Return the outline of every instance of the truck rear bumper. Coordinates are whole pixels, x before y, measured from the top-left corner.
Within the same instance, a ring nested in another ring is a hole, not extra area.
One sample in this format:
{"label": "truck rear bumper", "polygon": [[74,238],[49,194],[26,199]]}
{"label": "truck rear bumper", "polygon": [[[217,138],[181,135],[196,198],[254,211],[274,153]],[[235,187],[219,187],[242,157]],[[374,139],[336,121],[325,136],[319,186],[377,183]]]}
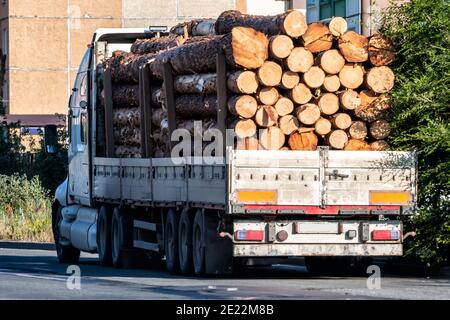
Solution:
{"label": "truck rear bumper", "polygon": [[403,253],[402,243],[392,244],[335,244],[236,244],[235,242],[233,250],[234,257],[266,257],[295,256],[401,256]]}

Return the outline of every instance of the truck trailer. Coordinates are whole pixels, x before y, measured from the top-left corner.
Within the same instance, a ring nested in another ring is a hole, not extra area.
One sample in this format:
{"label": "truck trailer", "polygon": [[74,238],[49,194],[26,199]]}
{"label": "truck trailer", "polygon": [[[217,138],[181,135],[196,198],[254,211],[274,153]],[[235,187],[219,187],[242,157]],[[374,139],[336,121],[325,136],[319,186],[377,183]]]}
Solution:
{"label": "truck trailer", "polygon": [[[165,259],[169,273],[194,274],[227,274],[240,264],[263,259],[305,257],[308,269],[313,272],[330,266],[328,258],[350,265],[355,259],[399,256],[403,254],[402,242],[406,234],[401,219],[416,213],[417,179],[417,157],[415,152],[381,151],[343,151],[320,147],[316,151],[238,150],[224,144],[222,156],[205,157],[191,156],[156,158],[150,157],[152,146],[148,137],[151,124],[147,119],[152,110],[151,79],[146,68],[142,68],[139,76],[142,146],[142,158],[122,158],[114,155],[114,137],[112,133],[112,80],[102,63],[117,50],[129,51],[135,39],[151,38],[158,35],[146,29],[98,29],[80,65],[69,104],[68,126],[69,132],[69,166],[67,179],[57,188],[52,213],[53,229],[58,258],[61,263],[78,263],[80,251],[98,253],[100,264],[129,268],[142,258]],[[223,57],[219,54],[217,60],[218,127],[225,130],[227,92],[226,87],[226,67]],[[169,129],[173,130],[176,117],[173,102],[172,74],[169,65],[164,66],[164,91],[169,117]],[[104,107],[100,108],[101,96],[104,100]],[[47,151],[55,150],[48,144]]]}

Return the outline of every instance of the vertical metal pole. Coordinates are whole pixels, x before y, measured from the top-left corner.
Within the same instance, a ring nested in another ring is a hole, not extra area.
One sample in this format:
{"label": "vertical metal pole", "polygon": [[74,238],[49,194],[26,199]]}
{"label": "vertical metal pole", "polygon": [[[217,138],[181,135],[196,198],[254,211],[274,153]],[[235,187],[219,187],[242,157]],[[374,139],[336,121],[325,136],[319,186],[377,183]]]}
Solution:
{"label": "vertical metal pole", "polygon": [[104,72],[104,84],[105,106],[105,129],[106,151],[106,157],[114,157],[115,152],[114,147],[114,143],[113,120],[113,108],[112,85],[112,81],[110,69],[106,69]]}
{"label": "vertical metal pole", "polygon": [[169,62],[165,61],[163,67],[164,68],[163,73],[164,84],[165,100],[168,114],[169,132],[169,146],[171,151],[173,147],[176,142],[171,141],[171,137],[176,128],[176,117],[175,98],[173,82],[173,78],[172,67]]}
{"label": "vertical metal pole", "polygon": [[218,109],[217,110],[217,124],[218,128],[222,134],[223,142],[223,155],[225,158],[226,148],[226,132],[227,124],[226,126],[227,116],[227,77],[226,62],[225,57],[223,53],[218,53],[216,59],[216,70],[217,76],[216,84]]}
{"label": "vertical metal pole", "polygon": [[153,146],[153,142],[151,138],[152,126],[151,118],[153,107],[152,99],[151,82],[150,71],[148,65],[140,69],[139,78],[139,86],[140,110],[141,118],[140,116],[141,136],[141,142],[142,158],[150,158],[152,154]]}

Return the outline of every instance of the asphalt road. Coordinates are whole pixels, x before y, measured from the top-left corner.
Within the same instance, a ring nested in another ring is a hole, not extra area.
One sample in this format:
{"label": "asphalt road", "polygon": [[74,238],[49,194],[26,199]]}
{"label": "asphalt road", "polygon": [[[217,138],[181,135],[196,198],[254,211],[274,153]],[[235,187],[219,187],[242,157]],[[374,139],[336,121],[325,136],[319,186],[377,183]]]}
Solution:
{"label": "asphalt road", "polygon": [[125,270],[98,266],[96,255],[83,254],[78,266],[81,272],[79,286],[77,281],[67,273],[68,266],[58,264],[55,253],[47,250],[17,249],[0,248],[0,299],[209,299],[237,299],[241,300],[262,299],[450,299],[450,278],[448,274],[437,278],[402,276],[394,274],[385,274],[381,267],[380,289],[368,289],[366,277],[315,277],[309,274],[302,265],[277,265],[270,267],[247,269],[242,275],[217,278],[202,278],[171,276],[165,271],[163,264],[155,265],[145,269]]}

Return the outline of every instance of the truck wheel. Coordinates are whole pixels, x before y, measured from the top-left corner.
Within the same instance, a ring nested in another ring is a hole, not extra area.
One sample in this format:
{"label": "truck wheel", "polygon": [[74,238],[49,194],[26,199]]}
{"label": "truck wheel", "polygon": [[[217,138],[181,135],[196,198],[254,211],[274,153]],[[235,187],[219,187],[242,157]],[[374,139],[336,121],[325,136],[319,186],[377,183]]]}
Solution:
{"label": "truck wheel", "polygon": [[193,227],[193,239],[192,243],[193,249],[193,255],[194,273],[197,275],[203,275],[205,272],[205,247],[203,239],[205,234],[204,225],[204,218],[202,210],[198,210],[195,216]]}
{"label": "truck wheel", "polygon": [[181,215],[179,225],[178,245],[179,253],[179,260],[181,273],[186,275],[191,273],[193,269],[192,254],[192,218],[190,213],[188,209],[184,209]]}
{"label": "truck wheel", "polygon": [[78,263],[80,256],[80,250],[76,248],[71,245],[64,245],[60,243],[61,238],[60,233],[60,224],[63,219],[62,214],[62,208],[58,202],[54,202],[52,209],[52,227],[57,255],[59,263],[65,263],[74,264]]}
{"label": "truck wheel", "polygon": [[324,275],[326,272],[327,261],[327,257],[305,257],[305,265],[307,269],[308,272],[314,275]]}
{"label": "truck wheel", "polygon": [[179,224],[178,217],[174,209],[169,209],[165,229],[165,235],[164,240],[165,246],[166,266],[169,273],[174,274],[178,273],[180,268],[179,263],[178,240],[178,228]]}
{"label": "truck wheel", "polygon": [[100,209],[98,218],[97,223],[97,245],[100,264],[104,266],[109,266],[112,264],[111,247],[111,214],[110,209],[103,205]]}

